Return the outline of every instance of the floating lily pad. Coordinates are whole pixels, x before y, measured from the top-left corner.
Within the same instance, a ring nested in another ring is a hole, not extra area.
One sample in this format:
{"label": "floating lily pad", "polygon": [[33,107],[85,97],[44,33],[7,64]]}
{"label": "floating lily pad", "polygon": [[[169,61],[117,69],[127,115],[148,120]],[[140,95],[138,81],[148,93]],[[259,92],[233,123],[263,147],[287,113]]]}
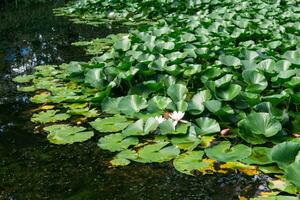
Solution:
{"label": "floating lily pad", "polygon": [[170,146],[166,146],[170,143],[168,142],[159,142],[155,144],[150,144],[145,146],[138,151],[138,159],[135,160],[135,161],[144,163],[159,162],[163,162],[168,161],[174,158],[178,155],[179,155],[180,151],[178,148],[172,145]]}
{"label": "floating lily pad", "polygon": [[56,144],[72,144],[76,142],[81,142],[85,141],[89,139],[94,135],[93,131],[84,131],[87,129],[83,127],[64,125],[53,125],[44,128],[45,131],[50,132],[47,137],[50,142]]}
{"label": "floating lily pad", "polygon": [[39,113],[33,115],[31,119],[32,122],[36,122],[45,124],[46,123],[61,121],[63,121],[69,119],[71,117],[70,115],[65,113],[62,113],[56,114],[60,111],[58,110],[49,110],[47,111],[43,111]]}
{"label": "floating lily pad", "polygon": [[210,148],[205,149],[205,152],[209,158],[215,159],[215,160],[223,162],[233,161],[242,160],[250,156],[251,154],[251,148],[245,145],[241,144],[235,145],[236,146],[231,146],[231,143],[228,141],[224,141],[219,144]]}
{"label": "floating lily pad", "polygon": [[252,147],[252,152],[250,156],[247,158],[242,160],[242,162],[244,162],[248,164],[253,164],[264,165],[269,164],[273,162],[271,158],[271,148],[263,147],[254,147],[253,149]]}
{"label": "floating lily pad", "polygon": [[103,118],[99,118],[94,121],[90,123],[93,128],[100,132],[117,132],[122,130],[126,128],[131,122],[127,120],[127,118],[123,116],[117,115],[112,117],[101,119]]}
{"label": "floating lily pad", "polygon": [[189,151],[187,152],[182,154],[175,158],[173,162],[175,169],[183,173],[190,175],[192,175],[192,171],[194,170],[198,170],[200,171],[204,168],[213,167],[210,163],[202,162],[202,157],[204,156],[204,152],[202,151]]}
{"label": "floating lily pad", "polygon": [[143,118],[130,125],[125,129],[122,133],[127,136],[142,135],[146,135],[153,131],[154,131],[158,128],[159,124],[159,123],[155,118],[151,117],[144,122]]}
{"label": "floating lily pad", "polygon": [[137,145],[139,142],[138,138],[134,137],[127,137],[120,133],[115,133],[117,134],[111,134],[103,137],[99,139],[98,144],[98,145],[101,149],[108,150],[112,152],[125,150],[126,149],[130,146]]}
{"label": "floating lily pad", "polygon": [[205,117],[201,117],[201,118],[196,119],[196,124],[195,129],[198,134],[203,135],[209,135],[215,133],[220,132],[220,127],[217,121],[213,119]]}

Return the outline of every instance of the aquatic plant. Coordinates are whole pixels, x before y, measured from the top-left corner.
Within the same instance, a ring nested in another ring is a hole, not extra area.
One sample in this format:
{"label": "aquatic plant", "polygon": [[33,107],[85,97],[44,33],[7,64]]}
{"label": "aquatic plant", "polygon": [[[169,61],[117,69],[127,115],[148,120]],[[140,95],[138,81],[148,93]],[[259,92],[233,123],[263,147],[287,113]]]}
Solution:
{"label": "aquatic plant", "polygon": [[[300,72],[299,23],[297,19],[300,10],[295,0],[267,2],[262,0],[248,1],[237,0],[233,1],[160,1],[159,8],[146,10],[153,1],[81,1],[61,10],[65,14],[75,14],[93,23],[115,21],[126,24],[139,24],[144,21],[155,22],[131,30],[127,33],[101,40],[98,46],[91,42],[90,50],[95,56],[88,62],[74,62],[57,66],[38,66],[33,76],[19,77],[14,80],[22,83],[31,82],[32,86],[18,89],[22,91],[35,91],[32,102],[43,104],[53,104],[55,110],[34,114],[33,121],[46,123],[44,130],[50,132],[48,138],[52,143],[63,144],[85,141],[93,136],[93,131],[98,132],[98,147],[113,152],[118,152],[111,162],[112,167],[128,165],[131,161],[144,163],[172,161],[178,171],[192,175],[198,173],[225,173],[229,171],[238,171],[251,175],[259,173],[283,173],[284,183],[300,190],[299,159],[299,140],[295,139],[299,133]],[[65,110],[71,123],[83,126],[76,130],[70,125],[51,125],[47,123],[68,119],[60,116]],[[295,194],[284,188],[272,185],[273,189]],[[270,199],[291,198],[278,196]]]}

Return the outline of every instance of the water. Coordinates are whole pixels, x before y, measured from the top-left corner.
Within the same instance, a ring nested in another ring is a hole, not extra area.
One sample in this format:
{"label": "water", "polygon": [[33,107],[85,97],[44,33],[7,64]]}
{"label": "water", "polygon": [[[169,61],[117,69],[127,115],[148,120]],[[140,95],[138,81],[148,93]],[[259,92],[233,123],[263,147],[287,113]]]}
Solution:
{"label": "water", "polygon": [[63,18],[54,17],[51,9],[61,4],[57,2],[16,8],[1,8],[0,17],[0,199],[30,200],[39,199],[69,200],[122,199],[202,199],[225,200],[236,199],[240,196],[254,196],[265,183],[261,179],[235,174],[223,175],[187,176],[176,172],[170,163],[145,165],[140,163],[121,168],[109,168],[108,162],[112,158],[112,154],[100,150],[96,145],[96,140],[78,144],[61,146],[49,144],[44,135],[34,133],[34,124],[30,123],[30,117],[27,111],[35,107],[29,103],[26,94],[16,92],[16,86],[11,80],[15,75],[31,73],[36,65],[45,64],[57,64],[74,60],[89,60],[82,49],[70,45],[73,41],[102,37],[110,33],[118,32],[118,29],[111,30],[104,27],[97,28],[81,25],[75,25]]}

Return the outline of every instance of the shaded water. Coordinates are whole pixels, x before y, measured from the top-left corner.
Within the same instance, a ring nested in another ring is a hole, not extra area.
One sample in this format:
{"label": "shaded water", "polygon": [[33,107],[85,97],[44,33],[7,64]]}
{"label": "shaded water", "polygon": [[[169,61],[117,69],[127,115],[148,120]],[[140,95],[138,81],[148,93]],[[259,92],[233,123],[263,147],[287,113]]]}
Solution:
{"label": "shaded water", "polygon": [[135,164],[126,167],[114,169],[108,167],[108,163],[112,156],[111,154],[100,150],[96,145],[96,140],[79,144],[60,146],[49,144],[45,136],[34,134],[34,125],[30,122],[30,117],[26,111],[32,108],[25,94],[16,92],[16,86],[11,80],[15,75],[31,73],[35,65],[44,64],[57,64],[74,60],[85,60],[89,59],[81,48],[70,46],[73,41],[101,37],[119,30],[111,30],[103,27],[95,28],[89,26],[75,25],[63,18],[57,18],[52,15],[52,8],[59,5],[59,3],[51,3],[19,8],[1,8],[0,17],[0,199],[32,200],[37,199],[65,199],[69,200],[110,199],[218,199],[226,200],[236,199],[240,196],[253,196],[265,184],[259,179],[236,174],[226,175],[210,175],[190,177],[176,172],[170,163],[145,165]]}

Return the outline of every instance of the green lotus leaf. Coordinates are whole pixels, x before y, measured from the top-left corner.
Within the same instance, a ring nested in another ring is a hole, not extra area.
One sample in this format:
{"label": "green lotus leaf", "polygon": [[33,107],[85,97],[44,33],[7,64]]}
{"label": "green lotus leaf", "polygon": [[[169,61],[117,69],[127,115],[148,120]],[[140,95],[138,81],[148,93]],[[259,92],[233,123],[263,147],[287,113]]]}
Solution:
{"label": "green lotus leaf", "polygon": [[194,127],[192,126],[191,125],[189,131],[187,135],[180,136],[176,136],[171,138],[171,143],[181,149],[191,151],[197,147],[202,141],[199,139],[197,135]]}
{"label": "green lotus leaf", "polygon": [[22,92],[33,92],[37,89],[33,86],[26,86],[22,87],[18,87],[17,90],[17,91]]}
{"label": "green lotus leaf", "polygon": [[242,92],[241,91],[241,95],[246,102],[250,105],[253,106],[259,103],[260,101],[260,95],[258,93]]}
{"label": "green lotus leaf", "polygon": [[120,102],[122,98],[123,97],[118,97],[120,98],[107,98],[102,101],[101,106],[103,112],[111,114],[115,114],[119,113],[119,107],[118,107]]}
{"label": "green lotus leaf", "polygon": [[264,60],[259,63],[258,63],[257,67],[264,72],[271,74],[274,73],[275,65],[275,61],[271,59],[267,59],[265,60]]}
{"label": "green lotus leaf", "polygon": [[168,96],[170,96],[173,101],[176,102],[183,100],[186,98],[186,95],[188,91],[185,85],[181,84],[173,84],[175,85],[171,85],[168,89],[167,92]]}
{"label": "green lotus leaf", "polygon": [[67,111],[68,114],[73,115],[80,115],[84,116],[88,118],[91,118],[99,116],[99,115],[98,111],[94,108],[95,109],[83,108],[78,108],[76,109],[72,109]]}
{"label": "green lotus leaf", "polygon": [[290,88],[294,88],[300,85],[300,77],[298,76],[292,78],[290,78],[292,79],[284,83],[284,86]]}
{"label": "green lotus leaf", "polygon": [[187,130],[190,124],[188,123],[179,123],[178,125],[174,126],[174,121],[170,119],[163,121],[159,126],[160,130],[160,134],[165,135],[169,134],[173,135],[180,134],[186,134],[187,132]]}
{"label": "green lotus leaf", "polygon": [[100,132],[116,132],[121,131],[131,124],[131,122],[126,119],[128,118],[118,115],[115,116],[106,118],[99,118],[92,122],[90,122],[90,125],[95,129]]}
{"label": "green lotus leaf", "polygon": [[32,122],[36,122],[41,123],[43,124],[52,122],[63,121],[69,119],[71,116],[68,114],[64,113],[56,114],[60,111],[58,110],[49,110],[47,111],[43,111],[39,113],[33,115],[31,119]]}
{"label": "green lotus leaf", "polygon": [[271,155],[271,157],[272,161],[277,163],[280,168],[284,169],[294,162],[296,158],[299,153],[300,149],[300,143],[292,142],[284,142],[279,144],[278,144],[272,148]]}
{"label": "green lotus leaf", "polygon": [[153,131],[154,131],[158,128],[159,124],[159,123],[154,117],[150,117],[144,122],[143,118],[130,125],[122,132],[125,136],[131,136],[146,135]]}
{"label": "green lotus leaf", "polygon": [[202,151],[189,151],[180,155],[174,159],[173,164],[176,170],[177,170],[180,172],[190,175],[192,175],[192,171],[195,170],[200,170],[205,167],[208,167],[207,164],[202,162],[202,158],[204,154],[204,152]]}
{"label": "green lotus leaf", "polygon": [[145,163],[159,162],[159,163],[163,162],[168,161],[174,158],[178,155],[179,155],[180,151],[177,147],[173,146],[166,146],[170,143],[168,142],[159,142],[155,144],[150,144],[145,146],[138,151],[138,159],[137,159],[134,161]]}
{"label": "green lotus leaf", "polygon": [[53,125],[44,128],[45,131],[50,132],[47,137],[47,138],[51,143],[58,144],[72,144],[76,142],[82,142],[88,140],[95,135],[93,131],[84,131],[87,129],[83,127],[78,127],[66,125]]}
{"label": "green lotus leaf", "polygon": [[253,134],[249,128],[247,128],[249,127],[243,124],[245,123],[242,119],[238,124],[239,129],[238,130],[239,136],[244,140],[249,143],[254,144],[263,144],[267,142],[269,140],[263,135],[261,135]]}
{"label": "green lotus leaf", "polygon": [[258,113],[252,112],[254,113],[249,114],[246,119],[241,120],[238,124],[239,128],[244,127],[249,130],[250,133],[251,131],[251,134],[259,135],[263,135],[266,137],[270,137],[276,135],[282,128],[281,123],[277,120],[271,114],[267,113]]}
{"label": "green lotus leaf", "polygon": [[168,110],[177,111],[184,112],[188,110],[188,107],[189,105],[186,101],[182,100],[183,101],[174,102],[170,102],[172,103],[168,104],[167,108]]}
{"label": "green lotus leaf", "polygon": [[207,135],[215,133],[220,132],[220,127],[217,121],[213,119],[206,117],[202,117],[195,120],[196,124],[195,129],[198,134],[203,135]]}
{"label": "green lotus leaf", "polygon": [[105,82],[105,78],[106,78],[104,73],[102,69],[96,68],[94,69],[88,69],[85,75],[85,83],[86,83],[93,87],[100,89],[104,89],[106,86]]}
{"label": "green lotus leaf", "polygon": [[133,150],[126,149],[122,151],[117,154],[110,162],[113,166],[125,166],[129,164],[130,164],[130,160],[134,160],[137,159],[138,156],[137,153]]}
{"label": "green lotus leaf", "polygon": [[277,105],[279,104],[288,98],[289,98],[290,94],[287,91],[283,90],[282,92],[278,94],[274,94],[266,96],[264,96],[261,98],[265,101],[268,101],[272,103],[273,105]]}
{"label": "green lotus leaf", "polygon": [[21,83],[27,83],[31,81],[35,78],[34,75],[20,75],[22,76],[18,76],[13,79],[14,82]]}
{"label": "green lotus leaf", "polygon": [[230,101],[232,100],[240,94],[241,90],[242,89],[240,85],[235,84],[231,84],[227,87],[229,88],[224,89],[220,89],[216,91],[217,98],[218,96],[221,100],[226,101]]}
{"label": "green lotus leaf", "polygon": [[282,43],[281,41],[273,41],[269,43],[268,42],[268,47],[271,49],[275,49],[283,44]]}
{"label": "green lotus leaf", "polygon": [[259,55],[256,51],[249,50],[243,49],[241,53],[242,53],[246,60],[252,60],[256,59]]}
{"label": "green lotus leaf", "polygon": [[83,73],[83,69],[82,65],[78,62],[70,62],[70,64],[68,64],[66,70],[69,75],[78,75],[82,73]]}
{"label": "green lotus leaf", "polygon": [[206,101],[204,104],[207,109],[211,112],[213,113],[217,113],[221,110],[222,106],[222,102],[217,100],[209,100],[211,101]]}
{"label": "green lotus leaf", "polygon": [[196,38],[194,34],[188,33],[187,32],[185,33],[184,34],[180,36],[180,42],[190,42],[196,40]]}
{"label": "green lotus leaf", "polygon": [[153,97],[153,98],[149,100],[147,109],[149,110],[147,111],[153,112],[162,111],[166,109],[167,107],[172,101],[170,98],[161,96],[157,96]]}
{"label": "green lotus leaf", "polygon": [[244,70],[242,74],[244,80],[248,85],[246,89],[246,91],[251,92],[260,92],[264,90],[265,90],[268,85],[268,83],[266,79],[263,74],[260,73],[255,70]]}
{"label": "green lotus leaf", "polygon": [[286,59],[292,63],[296,65],[300,65],[300,51],[298,50],[294,50],[296,51],[288,51],[283,54],[282,57]]}
{"label": "green lotus leaf", "polygon": [[215,86],[218,88],[225,88],[231,83],[233,76],[232,74],[227,74],[222,77],[216,80],[215,81]]}
{"label": "green lotus leaf", "polygon": [[147,108],[147,102],[143,97],[136,95],[132,95],[124,97],[123,97],[120,101],[118,105],[119,110],[123,113],[127,115],[131,115],[138,112],[143,109]]}
{"label": "green lotus leaf", "polygon": [[115,49],[125,51],[129,50],[131,46],[131,40],[127,34],[126,36],[124,36],[119,40],[115,42],[114,47]]}
{"label": "green lotus leaf", "polygon": [[300,166],[300,161],[298,157],[298,160],[297,160],[289,165],[285,170],[285,176],[287,180],[295,185],[298,189],[299,192],[300,188],[300,170],[299,172]]}
{"label": "green lotus leaf", "polygon": [[297,192],[298,192],[296,187],[291,183],[285,179],[279,179],[277,180],[271,180],[268,185],[269,188],[273,190],[279,190],[283,192],[286,192],[290,194],[297,194]]}
{"label": "green lotus leaf", "polygon": [[116,134],[111,134],[103,137],[99,139],[98,144],[97,144],[101,149],[108,150],[112,152],[125,150],[126,149],[130,146],[136,145],[140,142],[139,141],[137,137],[127,137],[124,135],[120,133],[114,133]]}
{"label": "green lotus leaf", "polygon": [[231,66],[235,67],[241,65],[241,62],[239,58],[233,56],[227,55],[223,55],[219,57],[219,61],[223,64],[227,66]]}
{"label": "green lotus leaf", "polygon": [[193,96],[191,102],[189,102],[188,107],[188,109],[191,114],[196,115],[201,114],[204,110],[204,103],[209,100],[211,99],[211,94],[209,90],[202,90]]}
{"label": "green lotus leaf", "polygon": [[223,141],[217,145],[210,148],[205,149],[205,152],[208,157],[212,159],[214,159],[221,162],[226,162],[233,161],[242,160],[250,156],[251,154],[251,148],[245,145],[241,144],[235,145],[236,146],[231,146],[231,143],[228,141]]}
{"label": "green lotus leaf", "polygon": [[263,147],[254,147],[253,149],[252,147],[252,152],[250,156],[247,158],[242,160],[242,162],[249,164],[253,164],[264,165],[269,164],[273,162],[271,158],[271,148]]}

